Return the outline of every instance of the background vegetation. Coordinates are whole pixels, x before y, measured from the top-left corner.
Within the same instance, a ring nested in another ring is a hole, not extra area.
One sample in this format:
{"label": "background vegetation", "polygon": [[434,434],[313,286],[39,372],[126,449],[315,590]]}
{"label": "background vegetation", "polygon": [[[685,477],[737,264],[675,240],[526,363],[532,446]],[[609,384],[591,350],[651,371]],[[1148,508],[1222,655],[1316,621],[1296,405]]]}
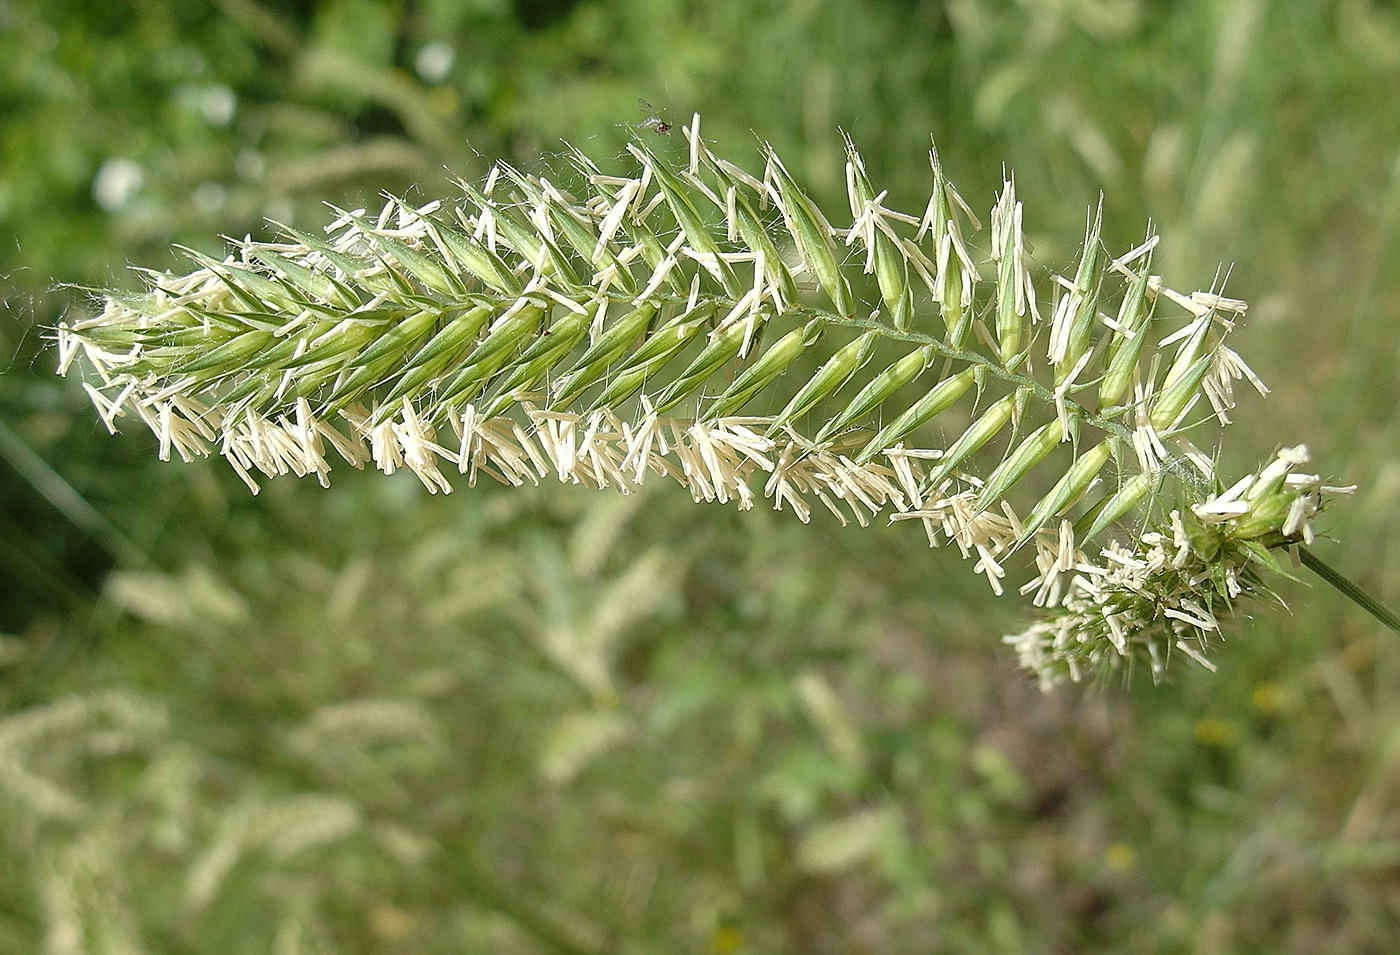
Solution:
{"label": "background vegetation", "polygon": [[329,0],[274,4],[250,0],[0,1],[0,754],[0,952],[144,952],[1393,952],[1400,944],[1400,647],[1376,625],[1317,585],[1288,586],[1282,609],[1242,623],[1216,674],[1183,669],[1172,684],[1038,692],[997,643],[1019,620],[953,554],[928,550],[917,528],[851,528],[693,503],[671,488],[636,496],[481,487],[431,499],[411,476],[339,475],[334,490],[281,479],[254,500],[222,462],[162,466],[147,434],[106,435],[77,387],[54,378],[42,331],[86,304],[78,285],[136,285],[125,266],[175,267],[179,243],[217,254],[220,234],[261,234],[265,217],[312,229],[328,220],[322,200],[345,206],[384,189],[435,197],[497,158],[538,169],[565,136],[602,161],[618,154],[643,96],[678,123],[701,111],[707,136],[741,157],[766,138],[833,208],[842,202],[840,126],[853,135],[896,208],[923,201],[930,133],[962,194],[985,210],[1006,164],[1014,170],[1039,261],[1059,267],[1076,251],[1087,209],[1103,191],[1109,247],[1129,248],[1151,217],[1165,238],[1155,263],[1176,287],[1207,287],[1225,262],[1229,292],[1255,303],[1238,346],[1276,393],[1242,406],[1226,466],[1251,467],[1283,443],[1308,442],[1322,471],[1361,485],[1318,550],[1394,607],[1400,587],[1400,9],[1379,0],[951,0],[630,0]]}

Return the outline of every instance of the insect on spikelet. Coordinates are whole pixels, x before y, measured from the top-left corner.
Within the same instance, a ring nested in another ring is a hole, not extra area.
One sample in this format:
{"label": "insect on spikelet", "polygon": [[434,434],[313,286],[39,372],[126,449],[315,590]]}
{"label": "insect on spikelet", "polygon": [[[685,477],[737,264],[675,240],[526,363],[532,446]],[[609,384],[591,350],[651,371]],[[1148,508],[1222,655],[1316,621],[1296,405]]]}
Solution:
{"label": "insect on spikelet", "polygon": [[647,114],[647,118],[636,128],[650,131],[660,135],[669,134],[673,127],[671,123],[666,121],[652,105],[644,99],[640,98],[637,101],[638,108]]}
{"label": "insect on spikelet", "polygon": [[1340,489],[1302,472],[1307,450],[1287,447],[1257,472],[1227,485],[1188,436],[1229,419],[1237,379],[1265,388],[1226,342],[1247,307],[1217,291],[1177,294],[1149,271],[1157,236],[1115,258],[1100,242],[1101,211],[1092,215],[1078,264],[1036,283],[1023,238],[1024,211],[1008,178],[986,234],[931,153],[934,194],[921,217],[889,208],[853,143],[846,143],[850,224],[834,226],[770,147],[752,174],[710,151],[695,119],[684,131],[689,163],[676,165],[637,138],[625,173],[605,173],[576,150],[560,181],[500,167],[461,197],[415,207],[389,196],[380,209],[339,212],[321,238],[286,229],[283,242],[239,242],[221,262],[196,255],[190,273],[149,275],[142,294],[103,293],[101,312],[58,328],[59,371],[83,366],[85,386],[107,428],[135,416],[158,436],[161,458],[222,454],[256,494],[263,477],[310,474],[327,484],[332,451],[351,465],[413,471],[431,492],[452,490],[451,472],[518,484],[547,478],[627,493],[654,475],[680,482],[699,501],[771,502],[807,521],[815,504],[864,526],[876,517],[921,523],[931,544],[952,543],[1001,593],[1010,555],[1025,553],[1031,576],[1017,585],[1046,616],[1008,641],[1045,683],[1138,663],[1159,677],[1173,656],[1204,662],[1229,607],[1263,590],[1279,549],[1313,542],[1315,517]]}

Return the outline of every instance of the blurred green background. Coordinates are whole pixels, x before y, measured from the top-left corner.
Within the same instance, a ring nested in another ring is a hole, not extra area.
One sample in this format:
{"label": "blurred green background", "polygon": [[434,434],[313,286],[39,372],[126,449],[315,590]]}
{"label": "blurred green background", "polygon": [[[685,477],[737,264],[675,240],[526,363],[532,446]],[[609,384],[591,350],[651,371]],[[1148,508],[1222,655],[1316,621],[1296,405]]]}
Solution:
{"label": "blurred green background", "polygon": [[331,490],[282,478],[253,499],[222,462],[160,464],[149,434],[106,435],[77,384],[55,378],[45,330],[89,307],[84,287],[138,284],[126,267],[184,268],[176,244],[218,253],[221,235],[266,235],[268,217],[309,229],[382,190],[435,198],[500,158],[542,172],[564,137],[603,162],[619,154],[642,96],[678,125],[698,110],[718,151],[751,166],[761,136],[836,214],[843,208],[840,128],[852,133],[895,208],[923,209],[932,134],[951,178],[980,213],[1013,168],[1040,266],[1065,268],[1102,191],[1109,248],[1128,249],[1152,219],[1165,238],[1155,263],[1175,288],[1207,287],[1228,268],[1228,292],[1254,303],[1237,346],[1275,392],[1246,398],[1222,456],[1229,474],[1306,440],[1321,472],[1361,485],[1316,550],[1394,607],[1400,593],[1400,6],[1380,0],[418,0],[0,0],[0,953],[353,953],[1375,953],[1400,951],[1400,646],[1378,626],[1316,583],[1281,583],[1290,611],[1260,605],[1217,656],[1220,672],[1180,669],[1170,683],[1038,691],[998,643],[1022,622],[1017,599],[995,600],[955,554],[928,550],[918,528],[852,528],[694,503],[678,488],[632,496],[483,486],[433,498],[409,475],[339,474]]}

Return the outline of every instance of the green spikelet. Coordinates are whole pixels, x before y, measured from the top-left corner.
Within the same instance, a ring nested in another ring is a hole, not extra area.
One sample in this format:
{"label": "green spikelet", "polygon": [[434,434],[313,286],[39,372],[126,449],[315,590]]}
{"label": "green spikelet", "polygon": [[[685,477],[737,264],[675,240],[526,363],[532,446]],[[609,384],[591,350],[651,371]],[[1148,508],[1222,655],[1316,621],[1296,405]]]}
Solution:
{"label": "green spikelet", "polygon": [[158,435],[162,457],[223,454],[256,493],[260,476],[330,474],[327,445],[352,465],[414,471],[432,492],[452,489],[447,472],[489,473],[513,484],[544,477],[627,490],[654,474],[679,481],[699,500],[769,501],[807,520],[814,502],[863,525],[876,516],[922,522],[932,542],[952,541],[1000,591],[1008,554],[1024,548],[1034,566],[1020,585],[1049,616],[1009,642],[1045,682],[1138,662],[1159,673],[1172,655],[1200,659],[1219,634],[1218,614],[1260,588],[1274,549],[1312,540],[1312,521],[1334,489],[1298,471],[1307,454],[1296,448],[1228,489],[1186,435],[1228,418],[1235,379],[1263,387],[1225,342],[1246,306],[1215,293],[1175,294],[1147,271],[1156,237],[1116,259],[1103,245],[1096,211],[1072,274],[1035,278],[1023,238],[1025,212],[1008,177],[985,234],[932,155],[932,195],[921,217],[889,209],[853,142],[845,145],[850,224],[834,226],[771,148],[758,175],[738,169],[698,140],[698,123],[688,131],[690,164],[673,166],[662,149],[635,142],[627,172],[606,175],[578,151],[556,181],[503,167],[456,199],[415,208],[391,197],[379,211],[342,211],[321,237],[286,229],[283,243],[240,242],[222,262],[192,254],[192,272],[149,276],[145,295],[107,294],[102,312],[58,328],[60,371],[80,365],[103,423],[138,417]]}

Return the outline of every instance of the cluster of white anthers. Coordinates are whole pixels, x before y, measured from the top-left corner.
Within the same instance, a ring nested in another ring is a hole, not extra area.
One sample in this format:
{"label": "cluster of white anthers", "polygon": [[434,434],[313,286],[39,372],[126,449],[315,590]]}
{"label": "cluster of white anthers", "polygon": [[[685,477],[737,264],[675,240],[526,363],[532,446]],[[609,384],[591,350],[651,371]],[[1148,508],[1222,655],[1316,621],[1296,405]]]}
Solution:
{"label": "cluster of white anthers", "polygon": [[[444,437],[405,399],[400,415],[376,423],[370,410],[358,405],[343,409],[348,435],[316,415],[307,399],[297,400],[295,416],[273,420],[245,408],[233,416],[179,392],[178,382],[163,394],[139,396],[134,381],[113,398],[84,383],[106,426],[115,433],[117,419],[131,411],[158,436],[160,459],[168,461],[173,451],[187,463],[218,449],[255,494],[261,488],[254,474],[315,476],[324,487],[330,483],[327,445],[357,469],[371,462],[387,475],[407,467],[432,492],[453,490],[443,466],[465,475],[470,487],[480,472],[517,487],[552,475],[562,482],[631,493],[653,472],[683,484],[698,502],[737,503],[741,509],[751,508],[760,495],[808,522],[815,498],[845,525],[847,513],[862,526],[888,510],[892,520],[921,519],[932,545],[951,540],[967,556],[978,556],[977,571],[985,574],[998,595],[1005,572],[997,558],[1012,550],[1024,531],[1009,503],[1001,501],[1001,514],[976,508],[976,484],[947,478],[933,492],[927,491],[925,461],[938,459],[940,452],[896,446],[881,453],[886,463],[855,463],[836,441],[814,442],[787,426],[770,436],[774,417],[728,417],[709,422],[660,416],[647,409],[634,425],[604,407],[585,415],[545,410],[523,401],[528,425],[510,416],[483,417],[472,403],[449,418],[453,434]],[[59,349],[64,371],[79,349],[103,378],[109,381],[138,355],[114,354],[62,329]],[[1061,537],[1042,533],[1034,539],[1044,554],[1062,552]]]}
{"label": "cluster of white anthers", "polygon": [[1074,550],[1070,541],[1051,562],[1040,556],[1040,575],[1026,589],[1037,589],[1037,603],[1057,609],[1045,619],[1005,640],[1017,651],[1021,664],[1036,673],[1045,687],[1067,678],[1077,682],[1087,673],[1099,673],[1120,663],[1146,662],[1155,680],[1163,674],[1171,652],[1177,652],[1214,671],[1205,653],[1222,632],[1217,610],[1261,589],[1259,569],[1274,565],[1259,541],[1262,532],[1277,531],[1287,542],[1313,543],[1313,521],[1330,496],[1352,494],[1355,486],[1329,486],[1317,475],[1294,471],[1310,459],[1302,445],[1280,450],[1273,462],[1207,501],[1191,506],[1188,514],[1171,510],[1169,532],[1149,531],[1138,536],[1130,547],[1114,543],[1103,548],[1097,562]]}

